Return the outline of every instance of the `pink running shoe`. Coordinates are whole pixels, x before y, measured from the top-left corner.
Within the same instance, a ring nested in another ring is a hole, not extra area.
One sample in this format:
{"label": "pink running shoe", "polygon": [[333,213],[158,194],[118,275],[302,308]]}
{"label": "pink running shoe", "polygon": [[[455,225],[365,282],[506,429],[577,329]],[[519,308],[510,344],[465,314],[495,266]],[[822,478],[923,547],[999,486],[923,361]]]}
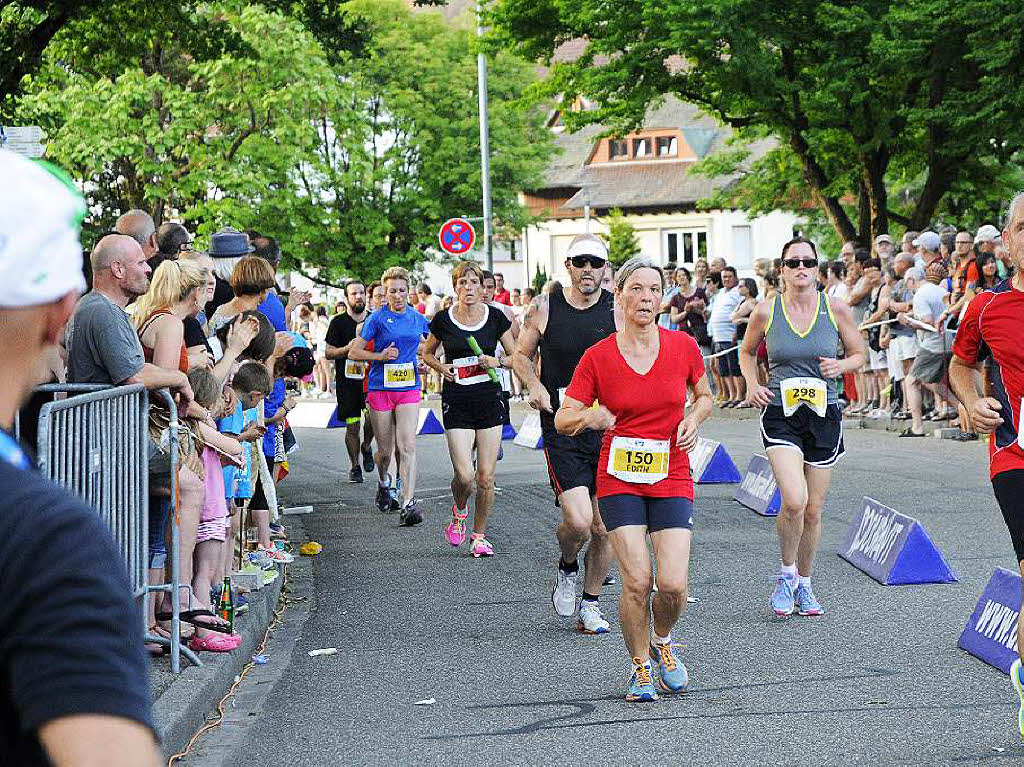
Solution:
{"label": "pink running shoe", "polygon": [[471,542],[470,549],[471,553],[474,558],[486,557],[490,557],[494,555],[494,551],[492,545],[486,539],[483,534],[477,534],[475,533],[471,535]]}
{"label": "pink running shoe", "polygon": [[465,522],[467,514],[459,514],[457,509],[453,504],[452,511],[452,519],[445,529],[445,537],[452,547],[459,547],[465,540],[466,535]]}

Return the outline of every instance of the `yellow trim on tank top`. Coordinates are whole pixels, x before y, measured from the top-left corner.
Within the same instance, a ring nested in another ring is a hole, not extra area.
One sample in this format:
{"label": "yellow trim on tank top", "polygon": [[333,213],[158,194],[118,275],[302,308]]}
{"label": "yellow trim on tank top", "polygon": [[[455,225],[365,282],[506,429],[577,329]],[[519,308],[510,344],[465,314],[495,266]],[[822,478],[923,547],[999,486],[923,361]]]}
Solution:
{"label": "yellow trim on tank top", "polygon": [[822,293],[818,290],[817,295],[818,301],[815,308],[812,321],[807,330],[802,333],[797,330],[793,324],[788,314],[784,300],[784,296],[780,295],[779,297],[785,319],[790,328],[798,337],[802,339],[807,337],[815,327],[818,315],[820,311],[820,306]]}
{"label": "yellow trim on tank top", "polygon": [[829,318],[835,329],[838,333],[838,325],[836,321],[832,310],[830,301],[828,295],[820,293],[825,303]]}
{"label": "yellow trim on tank top", "polygon": [[[769,314],[765,331],[765,336],[769,332],[772,326],[777,301],[774,298],[769,309]],[[781,300],[781,293],[775,297]]]}

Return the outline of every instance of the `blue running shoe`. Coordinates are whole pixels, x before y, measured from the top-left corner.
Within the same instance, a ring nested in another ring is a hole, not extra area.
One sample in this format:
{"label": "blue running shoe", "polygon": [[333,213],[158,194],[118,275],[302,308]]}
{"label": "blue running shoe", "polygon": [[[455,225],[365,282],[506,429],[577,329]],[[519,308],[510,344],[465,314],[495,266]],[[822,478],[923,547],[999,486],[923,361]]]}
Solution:
{"label": "blue running shoe", "polygon": [[824,611],[820,603],[817,601],[810,585],[798,585],[795,592],[794,597],[797,613],[802,616],[815,616],[822,615]]}
{"label": "blue running shoe", "polygon": [[634,669],[630,678],[625,698],[629,702],[651,702],[657,700],[659,696],[653,683],[652,667],[650,661],[644,661],[639,658],[633,658]]}
{"label": "blue running shoe", "polygon": [[777,580],[777,584],[774,592],[771,598],[771,606],[777,616],[791,615],[794,611],[795,607],[795,601],[792,580],[781,575]]}
{"label": "blue running shoe", "polygon": [[394,485],[393,485],[388,488],[389,500],[389,511],[393,512],[402,510],[403,506],[401,499],[401,480],[397,479]]}
{"label": "blue running shoe", "polygon": [[659,685],[663,691],[674,693],[685,693],[688,683],[688,673],[684,664],[676,657],[671,644],[650,644],[650,656],[656,665]]}
{"label": "blue running shoe", "polygon": [[1017,693],[1020,699],[1020,705],[1018,711],[1018,728],[1022,737],[1024,737],[1024,684],[1021,679],[1021,671],[1022,665],[1020,659],[1016,659],[1011,666],[1010,675],[1013,686]]}

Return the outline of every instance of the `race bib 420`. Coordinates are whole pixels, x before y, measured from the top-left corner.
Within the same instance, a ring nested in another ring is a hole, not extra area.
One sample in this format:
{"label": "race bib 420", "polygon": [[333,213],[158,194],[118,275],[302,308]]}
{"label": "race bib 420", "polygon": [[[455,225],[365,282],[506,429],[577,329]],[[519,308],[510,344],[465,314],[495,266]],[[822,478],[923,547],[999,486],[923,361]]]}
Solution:
{"label": "race bib 420", "polygon": [[613,437],[610,447],[607,470],[609,474],[623,481],[638,484],[653,484],[667,478],[669,469],[669,441],[621,437]]}
{"label": "race bib 420", "polygon": [[782,404],[785,416],[791,416],[800,406],[807,406],[819,416],[824,418],[827,408],[827,385],[822,379],[806,377],[785,378],[781,383]]}
{"label": "race bib 420", "polygon": [[386,363],[383,365],[384,371],[384,388],[406,388],[415,385],[416,378],[414,362],[408,362],[406,363]]}

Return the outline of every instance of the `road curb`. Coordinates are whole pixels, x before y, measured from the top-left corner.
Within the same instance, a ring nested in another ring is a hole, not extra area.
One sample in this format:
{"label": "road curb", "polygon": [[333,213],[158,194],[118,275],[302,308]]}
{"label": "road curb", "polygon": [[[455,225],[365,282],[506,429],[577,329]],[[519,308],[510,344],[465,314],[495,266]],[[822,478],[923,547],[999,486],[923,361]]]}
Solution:
{"label": "road curb", "polygon": [[236,620],[236,632],[243,636],[243,643],[231,653],[201,653],[202,667],[192,667],[183,659],[183,670],[153,704],[153,717],[155,729],[166,758],[181,751],[192,736],[206,721],[244,666],[248,663],[262,640],[271,621],[280,597],[284,572],[275,581],[250,595],[250,609]]}

